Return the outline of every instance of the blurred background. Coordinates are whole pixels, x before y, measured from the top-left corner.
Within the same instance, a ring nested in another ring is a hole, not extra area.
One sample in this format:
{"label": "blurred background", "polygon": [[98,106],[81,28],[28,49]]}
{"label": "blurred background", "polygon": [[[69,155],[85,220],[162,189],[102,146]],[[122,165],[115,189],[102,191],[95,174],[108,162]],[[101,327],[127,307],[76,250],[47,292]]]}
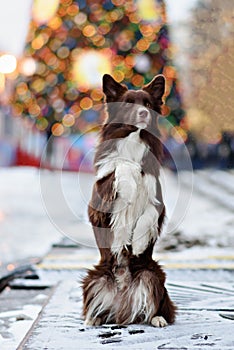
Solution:
{"label": "blurred background", "polygon": [[[75,281],[84,267],[90,267],[98,262],[98,254],[91,226],[88,221],[87,206],[90,199],[94,179],[93,168],[93,154],[99,129],[104,117],[103,109],[102,76],[106,73],[112,74],[116,81],[125,83],[131,89],[137,89],[146,84],[158,73],[166,75],[165,103],[159,123],[165,154],[163,166],[160,173],[167,216],[163,231],[155,247],[154,257],[165,265],[172,279],[194,281],[194,269],[202,269],[196,278],[207,282],[205,269],[212,269],[209,279],[215,287],[210,285],[216,296],[221,290],[219,280],[229,271],[233,273],[234,221],[234,9],[233,0],[0,0],[0,260],[0,349],[17,349],[21,341],[33,322],[31,310],[26,317],[25,311],[36,292],[30,289],[33,284],[38,291],[33,303],[45,302],[40,286],[51,286],[51,282],[68,278]],[[16,278],[25,266],[36,266],[36,274],[17,281],[8,282]],[[189,300],[192,288],[180,294],[175,290],[179,300]],[[229,275],[230,284],[223,284],[224,288],[230,295],[234,277]],[[215,299],[215,311],[225,305]],[[58,311],[65,299],[61,293]],[[60,251],[61,257],[56,256],[55,251]],[[43,334],[43,348],[45,348],[45,339]],[[202,301],[204,296],[205,286],[202,291]],[[22,310],[15,314],[15,308]],[[181,273],[175,274],[176,268]]]}
{"label": "blurred background", "polygon": [[[233,36],[234,30],[233,7],[230,1],[208,0],[177,1],[169,0],[96,0],[26,0],[22,3],[15,0],[1,1],[0,31],[0,166],[29,165],[39,167],[46,142],[50,139],[42,165],[47,168],[74,170],[82,170],[92,172],[92,152],[88,152],[95,143],[98,128],[103,119],[101,80],[103,73],[111,73],[118,82],[124,82],[132,89],[136,89],[147,83],[158,73],[163,73],[167,79],[165,101],[160,126],[165,148],[165,165],[175,171],[174,157],[180,159],[182,144],[186,143],[194,169],[213,168],[226,169],[234,167],[234,119],[233,115],[234,63],[233,57],[234,49]],[[180,160],[181,168],[187,166]]]}

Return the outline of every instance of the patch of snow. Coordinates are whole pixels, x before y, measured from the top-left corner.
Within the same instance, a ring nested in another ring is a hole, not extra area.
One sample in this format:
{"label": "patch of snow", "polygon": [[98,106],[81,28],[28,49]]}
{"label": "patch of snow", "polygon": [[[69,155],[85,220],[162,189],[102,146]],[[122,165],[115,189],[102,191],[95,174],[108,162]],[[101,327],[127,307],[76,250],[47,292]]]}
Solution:
{"label": "patch of snow", "polygon": [[13,310],[5,312],[0,313],[0,317],[3,318],[11,317],[10,322],[11,322],[10,326],[7,330],[7,333],[11,336],[6,338],[0,335],[0,350],[9,350],[16,349],[21,341],[22,341],[25,335],[31,327],[38,315],[41,310],[41,305],[26,305],[20,310]]}

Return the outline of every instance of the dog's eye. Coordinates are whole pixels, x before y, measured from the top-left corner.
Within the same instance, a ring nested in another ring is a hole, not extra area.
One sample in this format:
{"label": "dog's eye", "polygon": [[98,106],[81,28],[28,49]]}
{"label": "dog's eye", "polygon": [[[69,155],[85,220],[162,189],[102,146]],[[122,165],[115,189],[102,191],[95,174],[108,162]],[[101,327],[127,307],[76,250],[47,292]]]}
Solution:
{"label": "dog's eye", "polygon": [[128,100],[125,102],[126,107],[131,107],[132,103],[132,101]]}
{"label": "dog's eye", "polygon": [[151,108],[151,103],[150,102],[146,102],[145,105],[147,108]]}

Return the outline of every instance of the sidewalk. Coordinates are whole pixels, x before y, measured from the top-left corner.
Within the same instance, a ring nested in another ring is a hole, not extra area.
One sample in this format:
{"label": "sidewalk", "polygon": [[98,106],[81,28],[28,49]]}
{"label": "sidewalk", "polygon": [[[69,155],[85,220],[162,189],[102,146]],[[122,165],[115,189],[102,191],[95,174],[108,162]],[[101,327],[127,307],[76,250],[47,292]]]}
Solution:
{"label": "sidewalk", "polygon": [[[35,265],[34,277],[21,278],[13,280],[0,296],[0,306],[8,304],[8,311],[0,313],[0,317],[6,329],[4,337],[0,338],[0,350],[41,350],[116,349],[134,349],[138,350],[167,349],[207,349],[230,350],[234,348],[234,337],[232,332],[234,311],[234,286],[233,282],[234,256],[220,251],[210,253],[205,250],[199,255],[189,252],[161,254],[156,257],[162,264],[167,274],[167,287],[171,297],[179,308],[178,316],[175,324],[162,329],[157,329],[150,326],[134,325],[123,327],[112,325],[97,327],[85,327],[81,318],[82,296],[79,282],[85,273],[85,269],[90,267],[98,261],[98,253],[96,249],[77,246],[67,239],[63,239],[61,243],[54,246],[41,262]],[[0,322],[0,329],[4,326]]]}

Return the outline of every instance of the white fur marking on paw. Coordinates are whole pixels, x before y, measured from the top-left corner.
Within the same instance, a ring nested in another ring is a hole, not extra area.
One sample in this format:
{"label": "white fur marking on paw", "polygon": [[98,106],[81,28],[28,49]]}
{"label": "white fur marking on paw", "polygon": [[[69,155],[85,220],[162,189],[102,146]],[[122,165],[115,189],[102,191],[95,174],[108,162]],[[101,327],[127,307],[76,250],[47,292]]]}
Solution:
{"label": "white fur marking on paw", "polygon": [[146,207],[144,212],[139,218],[133,233],[132,242],[133,253],[134,255],[138,255],[144,252],[148,245],[151,239],[156,240],[157,236],[157,228],[156,230],[159,215],[154,205],[149,203]]}
{"label": "white fur marking on paw", "polygon": [[151,323],[154,327],[164,327],[168,325],[168,324],[165,319],[161,316],[156,316],[152,318]]}

